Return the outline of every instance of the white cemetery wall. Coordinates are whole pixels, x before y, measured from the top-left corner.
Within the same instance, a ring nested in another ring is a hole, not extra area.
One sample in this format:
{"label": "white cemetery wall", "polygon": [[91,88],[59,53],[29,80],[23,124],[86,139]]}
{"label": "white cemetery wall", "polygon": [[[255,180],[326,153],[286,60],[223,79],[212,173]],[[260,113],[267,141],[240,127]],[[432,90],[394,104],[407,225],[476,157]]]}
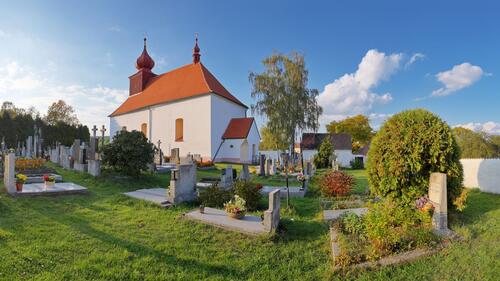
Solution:
{"label": "white cemetery wall", "polygon": [[460,161],[463,167],[464,174],[464,178],[463,185],[468,188],[479,188],[481,192],[486,192],[500,194],[500,159],[461,159]]}

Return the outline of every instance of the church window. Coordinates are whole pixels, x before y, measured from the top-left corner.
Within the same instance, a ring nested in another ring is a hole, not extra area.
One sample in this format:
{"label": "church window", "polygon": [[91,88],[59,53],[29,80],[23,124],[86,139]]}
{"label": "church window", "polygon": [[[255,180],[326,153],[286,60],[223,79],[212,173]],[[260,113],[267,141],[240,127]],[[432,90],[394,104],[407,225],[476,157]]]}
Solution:
{"label": "church window", "polygon": [[179,142],[183,141],[183,119],[181,118],[179,118],[175,120],[175,141]]}
{"label": "church window", "polygon": [[144,135],[145,136],[147,137],[148,133],[147,135],[147,123],[143,123],[141,126],[141,131]]}

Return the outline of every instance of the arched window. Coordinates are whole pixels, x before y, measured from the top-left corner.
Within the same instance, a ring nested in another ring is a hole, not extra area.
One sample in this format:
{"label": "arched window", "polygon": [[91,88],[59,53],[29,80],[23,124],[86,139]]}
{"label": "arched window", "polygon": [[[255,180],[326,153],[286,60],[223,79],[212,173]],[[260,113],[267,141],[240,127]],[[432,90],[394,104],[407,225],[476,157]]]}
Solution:
{"label": "arched window", "polygon": [[143,123],[141,126],[141,131],[144,135],[145,136],[147,137],[148,136],[147,131],[147,123]]}
{"label": "arched window", "polygon": [[179,142],[183,141],[183,119],[181,118],[179,118],[175,120],[175,141]]}

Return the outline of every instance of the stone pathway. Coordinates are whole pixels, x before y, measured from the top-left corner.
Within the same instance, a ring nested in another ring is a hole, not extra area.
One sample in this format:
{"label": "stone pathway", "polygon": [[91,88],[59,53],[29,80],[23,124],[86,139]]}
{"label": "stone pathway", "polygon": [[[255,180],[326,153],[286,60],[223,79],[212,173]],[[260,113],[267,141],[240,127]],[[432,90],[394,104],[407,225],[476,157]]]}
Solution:
{"label": "stone pathway", "polygon": [[350,208],[352,209],[348,209],[328,210],[324,210],[323,213],[323,219],[326,221],[332,221],[337,219],[344,214],[348,212],[354,213],[359,216],[366,214],[368,210],[367,208]]}
{"label": "stone pathway", "polygon": [[200,222],[218,227],[229,230],[236,231],[244,233],[253,235],[257,235],[261,234],[268,233],[265,229],[260,217],[247,215],[241,220],[231,218],[227,215],[225,211],[212,208],[206,207],[203,214],[197,209],[186,214],[186,218],[192,219]]}
{"label": "stone pathway", "polygon": [[50,187],[45,187],[45,183],[41,183],[23,184],[23,190],[17,192],[11,194],[17,196],[34,196],[57,195],[80,194],[84,194],[88,193],[87,188],[73,183],[63,182],[65,183],[55,183],[55,185]]}
{"label": "stone pathway", "polygon": [[150,202],[154,203],[163,207],[167,207],[172,205],[167,199],[167,189],[163,188],[152,188],[150,189],[140,189],[135,191],[123,193],[124,195],[141,200],[149,201]]}

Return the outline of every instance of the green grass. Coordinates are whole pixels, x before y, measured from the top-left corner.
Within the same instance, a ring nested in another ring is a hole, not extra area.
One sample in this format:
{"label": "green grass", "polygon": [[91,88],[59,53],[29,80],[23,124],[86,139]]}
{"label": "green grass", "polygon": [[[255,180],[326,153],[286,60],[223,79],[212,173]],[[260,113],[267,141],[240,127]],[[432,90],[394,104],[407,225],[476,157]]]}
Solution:
{"label": "green grass", "polygon": [[466,237],[466,241],[454,244],[443,252],[408,265],[386,268],[380,270],[342,275],[332,272],[329,245],[328,226],[320,220],[320,208],[317,198],[292,199],[293,212],[283,212],[284,234],[272,239],[268,237],[252,237],[185,220],[182,215],[196,205],[182,205],[169,209],[163,209],[151,204],[123,196],[122,192],[149,187],[168,185],[168,175],[152,176],[136,179],[107,176],[99,179],[58,169],[65,179],[89,187],[90,195],[46,198],[13,198],[2,192],[0,202],[0,280],[216,280],[341,280],[358,278],[364,280],[492,280],[499,276],[500,196],[471,192],[468,207],[464,212],[451,218],[452,228]]}

